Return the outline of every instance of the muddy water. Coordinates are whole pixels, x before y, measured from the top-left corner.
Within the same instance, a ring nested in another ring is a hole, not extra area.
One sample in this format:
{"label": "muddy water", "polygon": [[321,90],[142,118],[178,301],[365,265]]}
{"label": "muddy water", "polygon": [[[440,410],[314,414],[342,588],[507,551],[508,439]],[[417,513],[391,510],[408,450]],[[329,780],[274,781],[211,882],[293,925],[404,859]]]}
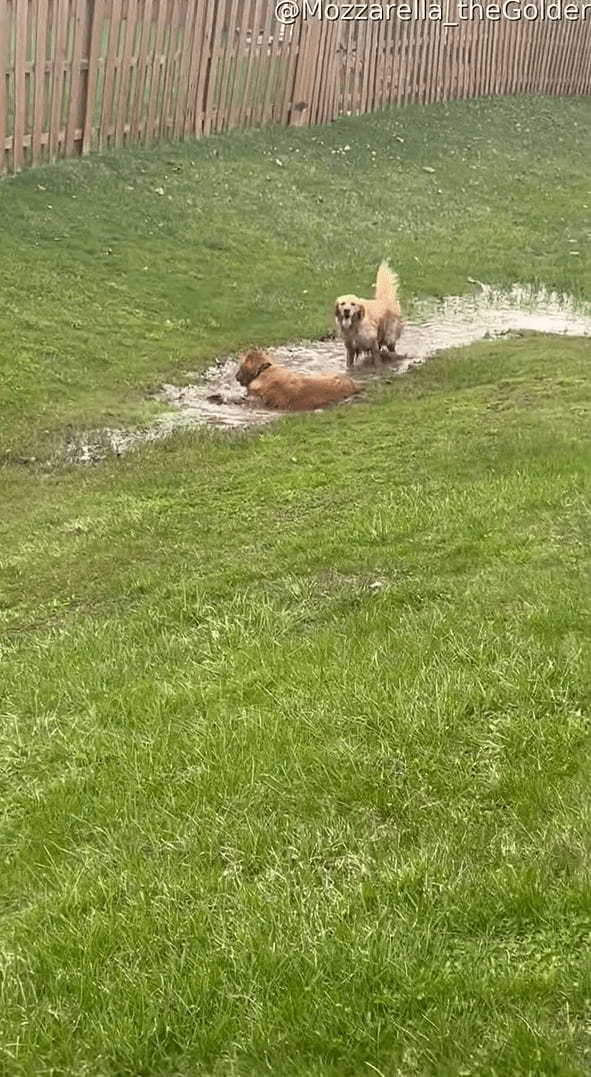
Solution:
{"label": "muddy water", "polygon": [[[517,286],[509,292],[498,292],[480,284],[475,296],[448,297],[436,305],[426,303],[415,307],[415,321],[405,326],[398,347],[400,357],[390,365],[391,373],[402,374],[439,352],[451,348],[466,346],[480,339],[500,337],[513,331],[532,331],[571,336],[591,336],[591,306],[583,307],[567,297]],[[149,427],[141,430],[106,430],[71,444],[68,453],[69,458],[81,462],[90,462],[111,452],[120,454],[141,444],[167,437],[175,430],[198,425],[230,429],[242,429],[271,422],[284,414],[250,402],[235,379],[237,363],[235,358],[225,358],[185,386],[163,385],[156,398],[171,407]],[[344,349],[341,342],[333,339],[282,346],[269,351],[275,361],[303,373],[342,372],[344,368]],[[363,363],[354,374],[361,380],[368,380],[378,376],[369,363]]]}

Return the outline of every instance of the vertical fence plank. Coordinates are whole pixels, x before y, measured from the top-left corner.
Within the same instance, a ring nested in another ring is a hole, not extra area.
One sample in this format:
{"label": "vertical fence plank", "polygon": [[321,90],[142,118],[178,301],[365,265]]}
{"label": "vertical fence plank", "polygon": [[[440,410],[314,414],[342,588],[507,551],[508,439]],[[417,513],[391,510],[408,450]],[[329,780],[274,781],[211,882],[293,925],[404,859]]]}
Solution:
{"label": "vertical fence plank", "polygon": [[324,104],[324,92],[326,87],[325,70],[331,33],[332,24],[328,20],[324,20],[321,25],[320,49],[318,54],[316,67],[313,73],[313,84],[311,92],[311,96],[313,103],[313,113],[310,119],[311,124],[321,124],[323,121],[322,116],[322,112]]}
{"label": "vertical fence plank", "polygon": [[192,54],[193,40],[193,35],[195,31],[196,11],[196,5],[186,2],[185,6],[184,19],[181,20],[181,51],[176,99],[173,103],[173,112],[174,116],[172,134],[174,139],[182,139],[184,128],[184,117],[186,113],[188,102],[189,78],[188,78],[190,58]]}
{"label": "vertical fence plank", "polygon": [[174,48],[175,20],[178,8],[178,0],[167,0],[165,7],[165,19],[161,50],[160,75],[156,105],[155,129],[152,137],[156,143],[167,136],[167,107],[170,84],[173,73],[174,61]]}
{"label": "vertical fence plank", "polygon": [[108,10],[109,21],[107,50],[104,65],[104,79],[102,87],[102,96],[98,143],[100,150],[107,148],[110,142],[113,117],[113,105],[118,56],[121,19],[122,0],[110,0]]}
{"label": "vertical fence plank", "polygon": [[502,40],[502,36],[501,31],[502,27],[502,23],[493,23],[491,30],[491,47],[490,45],[491,69],[489,72],[489,88],[488,92],[493,97],[496,93],[496,81],[500,63],[500,56]]}
{"label": "vertical fence plank", "polygon": [[271,41],[274,25],[274,11],[272,3],[266,3],[266,16],[264,22],[263,35],[259,60],[261,76],[257,82],[256,100],[253,114],[254,118],[254,125],[258,127],[262,125],[265,111],[268,106],[270,83],[272,79],[272,58]]}
{"label": "vertical fence plank", "polygon": [[212,127],[214,131],[221,132],[227,125],[232,87],[232,79],[234,72],[234,61],[236,32],[237,6],[238,0],[231,0],[231,6],[225,10],[227,20],[222,27],[222,39],[225,34],[225,41],[222,40],[218,69],[216,77],[217,87],[216,86],[217,100],[216,114]]}
{"label": "vertical fence plank", "polygon": [[473,63],[474,35],[474,23],[472,19],[464,25],[463,29],[460,56],[461,71],[458,92],[459,97],[464,99],[470,96],[470,91]]}
{"label": "vertical fence plank", "polygon": [[[36,42],[34,42],[34,79],[33,102],[33,123],[31,135],[31,165],[38,165],[41,159],[41,133],[43,129],[43,112],[45,105],[45,58],[47,50],[47,0],[39,0],[37,12]],[[2,122],[3,111],[0,92],[0,127]],[[2,20],[1,0],[0,1],[0,25]]]}
{"label": "vertical fence plank", "polygon": [[368,26],[367,49],[367,71],[366,90],[367,92],[364,111],[366,113],[372,111],[375,106],[376,85],[378,64],[379,60],[379,41],[378,37],[379,27],[379,21],[369,21]]}
{"label": "vertical fence plank", "polygon": [[242,5],[239,16],[240,20],[235,31],[235,41],[232,84],[230,93],[226,125],[227,129],[234,129],[239,126],[240,115],[243,95],[245,90],[245,82],[247,66],[247,55],[246,46],[251,10],[251,5],[247,3]]}
{"label": "vertical fence plank", "polygon": [[199,137],[205,133],[205,119],[207,102],[209,67],[213,40],[215,32],[215,7],[207,0],[203,0],[205,11],[202,21],[203,29],[200,45],[199,71],[196,98],[196,121],[195,132]]}
{"label": "vertical fence plank", "polygon": [[370,23],[364,23],[365,36],[364,39],[363,64],[363,88],[361,104],[361,109],[362,113],[369,112],[371,97],[371,69],[372,37],[374,37],[374,26]]}
{"label": "vertical fence plank", "polygon": [[558,73],[560,69],[560,60],[562,52],[563,34],[563,22],[558,22],[554,24],[554,39],[549,71],[549,79],[548,92],[551,96],[555,94],[558,80]]}
{"label": "vertical fence plank", "polygon": [[340,93],[341,77],[341,41],[344,29],[344,22],[340,19],[334,28],[334,35],[330,45],[329,58],[328,82],[325,106],[325,123],[332,123],[338,115],[338,110],[335,115],[335,110]]}
{"label": "vertical fence plank", "polygon": [[296,83],[294,93],[294,115],[292,121],[299,125],[307,125],[313,122],[314,103],[312,95],[314,80],[314,70],[320,44],[320,31],[321,25],[317,19],[312,22],[307,21],[303,30],[303,34],[298,61],[298,69],[296,75]]}
{"label": "vertical fence plank", "polygon": [[341,103],[344,85],[344,66],[343,62],[346,51],[346,46],[345,41],[348,27],[346,22],[340,22],[338,29],[338,34],[334,52],[334,68],[332,82],[332,91],[330,105],[329,119],[334,122],[344,110],[344,106]]}
{"label": "vertical fence plank", "polygon": [[424,32],[427,38],[425,61],[426,66],[425,79],[425,90],[423,99],[425,103],[429,103],[435,100],[437,81],[436,56],[436,41],[437,33],[439,28],[431,22],[425,23]]}
{"label": "vertical fence plank", "polygon": [[208,60],[206,70],[205,100],[203,114],[203,133],[206,137],[211,131],[214,118],[214,112],[216,85],[219,67],[219,61],[222,44],[223,21],[222,2],[213,7],[213,16],[208,43],[209,58],[203,57],[204,62]]}
{"label": "vertical fence plank", "polygon": [[247,127],[256,126],[256,108],[264,82],[264,54],[265,28],[265,11],[268,0],[263,0],[262,5],[257,8],[256,21],[253,27],[251,47],[252,53],[252,78],[249,88],[248,106],[245,120]]}
{"label": "vertical fence plank", "polygon": [[575,63],[575,82],[574,93],[579,94],[584,93],[584,74],[586,58],[589,51],[589,43],[584,41],[584,35],[579,35],[578,42],[578,54]]}
{"label": "vertical fence plank", "polygon": [[184,114],[181,118],[182,124],[182,137],[186,138],[196,134],[197,93],[201,56],[201,50],[205,26],[204,19],[203,0],[196,0],[194,5],[193,22],[193,31],[187,70],[187,93]]}
{"label": "vertical fence plank", "polygon": [[[539,93],[540,72],[542,68],[543,60],[540,50],[543,38],[544,26],[544,21],[540,21],[535,26],[534,41],[532,46],[531,69],[531,92],[536,94]],[[496,76],[498,69],[498,57],[495,53],[493,60],[492,84],[494,89],[496,81]]]}
{"label": "vertical fence plank", "polygon": [[[444,25],[442,29],[439,57],[439,79],[441,90],[439,100],[444,101],[450,100],[451,95],[450,89],[451,69],[454,57],[454,41],[457,30],[453,28],[448,28]],[[478,20],[475,16],[473,20],[474,36],[474,55],[476,58],[478,46]],[[448,12],[447,18],[453,19],[453,12]]]}
{"label": "vertical fence plank", "polygon": [[129,138],[134,141],[142,138],[144,133],[145,115],[145,97],[149,56],[149,48],[152,19],[153,0],[140,0],[138,7],[137,19],[139,27],[139,34],[135,59],[135,76],[133,96],[131,107],[130,127]]}
{"label": "vertical fence plank", "polygon": [[286,52],[283,47],[286,40],[287,29],[274,18],[272,25],[272,36],[273,42],[270,51],[270,77],[267,89],[267,96],[263,111],[263,125],[272,124],[276,119],[278,101],[280,106],[282,95],[281,90],[285,73],[284,66],[286,58]]}
{"label": "vertical fence plank", "polygon": [[421,20],[419,31],[419,36],[416,63],[417,67],[416,75],[417,79],[416,92],[416,101],[424,103],[427,96],[427,85],[429,77],[429,73],[427,63],[427,53],[429,41],[429,24]]}
{"label": "vertical fence plank", "polygon": [[264,26],[265,22],[264,9],[267,0],[263,0],[255,6],[252,28],[250,35],[250,42],[249,65],[251,66],[247,97],[245,101],[244,126],[252,127],[255,105],[257,98],[257,88],[261,84],[262,52],[262,44],[264,37]]}
{"label": "vertical fence plank", "polygon": [[74,153],[74,144],[79,113],[81,80],[82,36],[82,27],[84,10],[87,0],[74,0],[73,7],[74,22],[70,68],[69,96],[66,133],[65,152],[68,157]]}
{"label": "vertical fence plank", "polygon": [[294,80],[297,62],[297,58],[300,42],[302,20],[299,20],[297,25],[292,27],[287,31],[288,35],[286,38],[287,46],[285,77],[283,94],[280,111],[277,117],[278,122],[285,125],[289,122],[293,102]]}
{"label": "vertical fence plank", "polygon": [[238,127],[244,127],[246,122],[253,72],[253,66],[260,14],[261,0],[255,0],[249,7],[245,6],[244,10],[245,20],[243,24],[244,42],[245,52],[240,106],[238,110],[237,123]]}
{"label": "vertical fence plank", "polygon": [[375,25],[375,35],[374,39],[375,51],[375,66],[372,81],[373,86],[372,95],[373,104],[371,109],[376,110],[383,108],[383,98],[385,79],[385,75],[387,60],[387,45],[384,31],[385,23],[383,20],[376,20]]}
{"label": "vertical fence plank", "polygon": [[348,116],[353,114],[354,110],[357,60],[356,56],[357,30],[354,23],[348,23],[342,42],[342,112]]}
{"label": "vertical fence plank", "polygon": [[525,61],[526,72],[525,85],[525,91],[528,95],[534,92],[536,63],[537,59],[536,51],[538,24],[532,23],[529,34],[527,36],[527,41]]}
{"label": "vertical fence plank", "polygon": [[355,28],[352,23],[348,23],[346,27],[344,38],[342,38],[342,96],[341,109],[343,114],[347,115],[351,115],[353,110],[353,92],[355,64]]}
{"label": "vertical fence plank", "polygon": [[483,91],[486,96],[490,96],[493,91],[493,79],[495,67],[494,60],[494,56],[496,40],[495,32],[496,26],[490,19],[486,19],[486,35],[485,46],[486,68]]}
{"label": "vertical fence plank", "polygon": [[338,37],[340,20],[327,21],[322,61],[318,79],[318,88],[317,97],[318,101],[317,124],[325,124],[328,120],[329,103],[332,91],[332,80],[334,52]]}
{"label": "vertical fence plank", "polygon": [[180,60],[179,42],[181,38],[181,21],[182,7],[186,7],[186,0],[173,0],[170,22],[170,29],[165,47],[164,68],[162,90],[161,117],[159,137],[167,140],[171,139],[174,128],[174,119],[178,86],[178,72]]}
{"label": "vertical fence plank", "polygon": [[480,31],[481,35],[480,66],[479,96],[487,96],[489,89],[490,68],[489,61],[490,35],[491,21],[485,16],[481,21]]}
{"label": "vertical fence plank", "polygon": [[572,93],[572,61],[574,49],[574,39],[573,32],[578,35],[579,29],[576,23],[572,21],[567,21],[564,26],[564,34],[565,40],[562,66],[558,94]]}
{"label": "vertical fence plank", "polygon": [[54,23],[53,28],[54,44],[52,74],[52,90],[49,141],[49,162],[54,162],[58,155],[61,130],[61,112],[63,99],[65,54],[68,14],[68,0],[54,0]]}
{"label": "vertical fence plank", "polygon": [[390,19],[385,25],[384,46],[384,73],[382,91],[382,107],[386,107],[392,102],[392,94],[394,83],[394,65],[395,61],[394,50],[394,20]]}
{"label": "vertical fence plank", "polygon": [[94,0],[90,38],[88,64],[87,90],[83,121],[82,154],[86,155],[91,151],[94,126],[94,119],[96,103],[98,65],[102,42],[102,31],[104,19],[104,0]]}
{"label": "vertical fence plank", "polygon": [[162,72],[162,45],[165,28],[165,20],[167,8],[167,0],[155,0],[157,7],[157,19],[155,29],[150,76],[150,89],[147,110],[147,117],[144,132],[144,139],[148,144],[154,137],[154,127],[156,119],[156,109],[160,88]]}
{"label": "vertical fence plank", "polygon": [[137,0],[127,0],[127,17],[125,21],[124,39],[119,68],[118,93],[118,99],[116,103],[116,116],[114,138],[114,146],[121,146],[124,140],[125,125],[130,122],[128,107],[129,90],[130,86],[132,50],[134,41],[137,12]]}
{"label": "vertical fence plank", "polygon": [[409,32],[408,53],[407,60],[405,94],[405,101],[407,102],[416,100],[417,76],[417,54],[419,35],[420,30],[418,20],[414,19],[408,24]]}
{"label": "vertical fence plank", "polygon": [[13,8],[15,20],[14,79],[14,115],[13,154],[14,170],[19,172],[22,168],[24,157],[24,136],[26,112],[25,77],[26,42],[27,30],[27,5],[26,0],[15,0]]}
{"label": "vertical fence plank", "polygon": [[399,106],[404,101],[404,93],[406,81],[406,71],[409,42],[409,37],[408,26],[405,22],[397,26],[396,58],[397,70],[394,103]]}
{"label": "vertical fence plank", "polygon": [[558,81],[558,73],[560,69],[560,60],[562,52],[563,36],[563,22],[558,22],[553,24],[554,34],[554,38],[552,52],[549,69],[549,76],[548,93],[552,95],[556,94],[556,89]]}
{"label": "vertical fence plank", "polygon": [[[434,93],[434,101],[442,101],[445,95],[444,82],[444,76],[445,54],[447,38],[446,30],[440,24],[436,24],[433,29],[436,39],[434,51],[435,84]],[[473,20],[469,25],[470,32],[468,37],[464,42],[467,58],[471,44],[473,48],[474,26]],[[471,68],[468,65],[468,74]]]}
{"label": "vertical fence plank", "polygon": [[521,85],[523,76],[522,61],[523,57],[522,48],[522,43],[523,23],[519,21],[515,23],[513,38],[512,62],[510,76],[511,80],[511,92],[517,94]]}
{"label": "vertical fence plank", "polygon": [[545,53],[542,65],[541,74],[540,92],[544,94],[548,93],[550,67],[553,48],[554,46],[554,25],[547,22],[544,25],[545,34],[544,35],[544,45]]}

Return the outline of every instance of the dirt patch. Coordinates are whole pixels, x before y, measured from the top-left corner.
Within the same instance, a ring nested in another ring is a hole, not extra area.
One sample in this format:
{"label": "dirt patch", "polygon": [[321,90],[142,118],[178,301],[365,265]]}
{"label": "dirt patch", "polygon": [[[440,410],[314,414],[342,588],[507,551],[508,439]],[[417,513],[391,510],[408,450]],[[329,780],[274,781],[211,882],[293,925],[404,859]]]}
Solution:
{"label": "dirt patch", "polygon": [[[439,352],[468,345],[485,338],[496,338],[515,331],[532,331],[571,336],[591,336],[591,308],[581,306],[568,297],[520,286],[503,293],[479,283],[475,296],[447,297],[435,306],[431,302],[417,305],[414,323],[405,325],[398,347],[401,356],[385,368],[399,376]],[[225,358],[184,386],[164,385],[154,398],[172,407],[147,428],[134,430],[102,430],[94,435],[71,441],[66,454],[71,461],[88,464],[112,452],[119,455],[142,444],[166,438],[176,430],[197,426],[239,430],[271,422],[287,413],[269,410],[250,401],[235,379],[237,360]],[[340,340],[325,340],[287,345],[269,350],[274,360],[302,373],[342,372],[344,368],[344,349]],[[367,361],[354,372],[360,380],[370,380],[380,376]]]}

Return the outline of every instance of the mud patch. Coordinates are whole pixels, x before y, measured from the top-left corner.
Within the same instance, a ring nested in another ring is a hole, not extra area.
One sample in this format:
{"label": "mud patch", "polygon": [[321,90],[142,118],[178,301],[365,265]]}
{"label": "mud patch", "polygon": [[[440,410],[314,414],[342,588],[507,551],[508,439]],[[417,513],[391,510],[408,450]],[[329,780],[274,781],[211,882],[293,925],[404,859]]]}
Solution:
{"label": "mud patch", "polygon": [[[578,304],[569,297],[516,285],[508,292],[500,292],[478,283],[478,292],[472,296],[448,297],[437,303],[415,304],[413,322],[405,326],[398,347],[400,357],[385,367],[389,374],[401,375],[441,351],[465,346],[486,338],[497,338],[520,330],[572,336],[591,336],[591,306]],[[154,397],[171,408],[147,428],[131,430],[104,429],[96,434],[72,440],[65,453],[71,462],[90,463],[111,453],[121,454],[143,444],[163,439],[179,429],[198,426],[237,430],[269,423],[289,413],[269,410],[250,401],[235,379],[237,359],[225,358],[184,386],[164,385]],[[341,342],[332,338],[318,341],[287,345],[268,350],[276,362],[303,373],[344,372],[344,350]],[[356,369],[355,377],[367,381],[383,375],[366,362]]]}

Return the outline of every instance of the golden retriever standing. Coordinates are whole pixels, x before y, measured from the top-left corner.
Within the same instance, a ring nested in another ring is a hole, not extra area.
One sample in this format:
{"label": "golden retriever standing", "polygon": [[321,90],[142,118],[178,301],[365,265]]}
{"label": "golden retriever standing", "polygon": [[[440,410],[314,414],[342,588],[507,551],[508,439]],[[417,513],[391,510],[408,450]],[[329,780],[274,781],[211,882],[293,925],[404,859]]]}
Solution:
{"label": "golden retriever standing", "polygon": [[345,343],[347,355],[347,368],[352,367],[355,359],[360,353],[371,352],[375,366],[379,363],[383,346],[393,355],[402,330],[401,312],[398,297],[399,278],[391,269],[387,262],[383,261],[378,270],[375,289],[375,298],[371,300],[361,299],[354,295],[344,295],[337,298],[335,312],[337,326]]}
{"label": "golden retriever standing", "polygon": [[362,386],[348,376],[328,374],[310,375],[294,372],[272,362],[267,354],[259,349],[252,349],[240,357],[241,361],[236,377],[240,384],[247,387],[248,394],[258,398],[268,407],[288,411],[312,410],[342,401],[362,391]]}

